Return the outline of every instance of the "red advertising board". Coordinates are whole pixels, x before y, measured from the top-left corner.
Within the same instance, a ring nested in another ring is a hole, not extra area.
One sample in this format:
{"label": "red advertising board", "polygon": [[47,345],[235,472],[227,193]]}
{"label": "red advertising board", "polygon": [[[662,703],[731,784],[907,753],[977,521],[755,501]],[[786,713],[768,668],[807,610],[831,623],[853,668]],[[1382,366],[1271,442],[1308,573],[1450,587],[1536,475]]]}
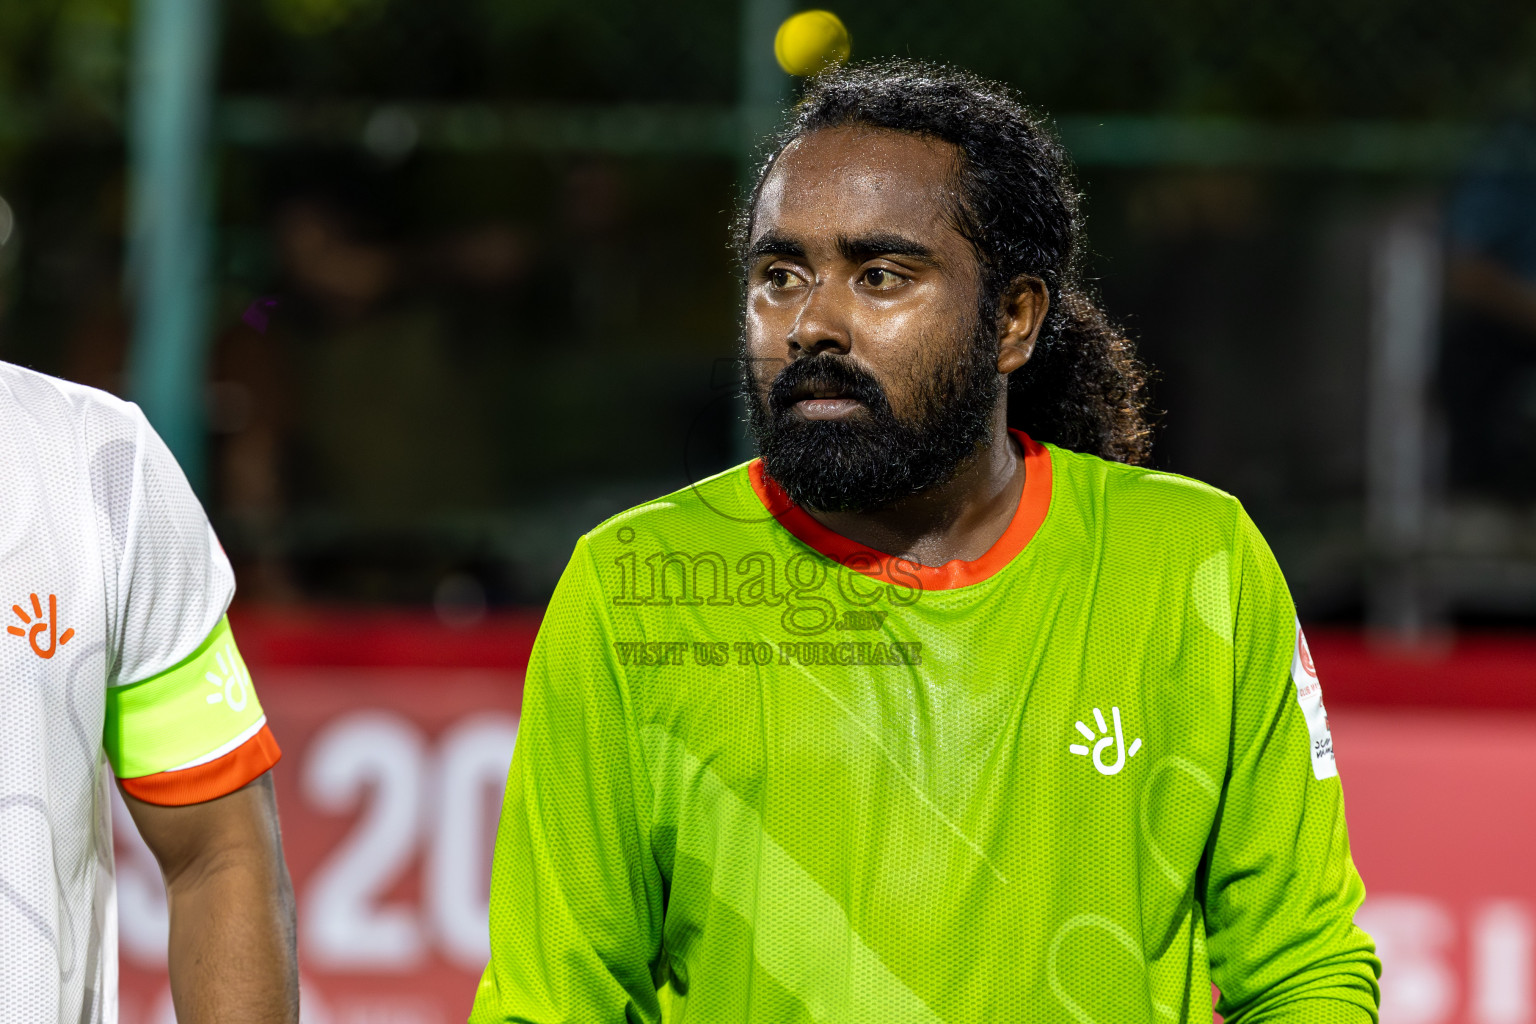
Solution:
{"label": "red advertising board", "polygon": [[[235,625],[285,758],[275,770],[287,855],[298,901],[306,1024],[444,1024],[465,1019],[486,954],[486,896],[491,846],[520,706],[522,675],[538,618],[516,617],[457,632],[411,616],[264,618],[247,615]],[[1360,920],[1376,937],[1385,964],[1383,1020],[1391,1024],[1536,1024],[1536,871],[1531,870],[1536,828],[1536,641],[1477,641],[1413,660],[1384,655],[1351,634],[1312,637],[1344,782],[1354,855],[1371,894]],[[123,1024],[172,1024],[164,966],[165,914],[158,870],[118,808],[118,873]]]}
{"label": "red advertising board", "polygon": [[[506,616],[468,630],[447,630],[430,618],[403,614],[270,616],[235,614],[235,629],[284,757],[274,770],[286,855],[297,898],[305,1024],[445,1024],[466,1018],[487,952],[486,909],[490,854],[521,701],[523,672],[539,616]],[[165,971],[166,913],[159,872],[120,804],[115,810],[119,907],[121,1024],[174,1024]]]}
{"label": "red advertising board", "polygon": [[[444,1024],[465,1019],[487,951],[486,897],[490,851],[515,735],[522,683],[521,672],[448,668],[253,668],[270,722],[285,751],[275,775],[287,859],[297,895],[306,1024]],[[165,913],[158,870],[120,811],[117,830],[122,1024],[172,1024],[164,971]]]}
{"label": "red advertising board", "polygon": [[1346,708],[1331,714],[1355,859],[1370,894],[1357,920],[1374,936],[1384,965],[1382,1019],[1389,1024],[1522,1024],[1536,1020],[1536,817],[1536,714],[1529,712],[1422,710],[1376,711]]}

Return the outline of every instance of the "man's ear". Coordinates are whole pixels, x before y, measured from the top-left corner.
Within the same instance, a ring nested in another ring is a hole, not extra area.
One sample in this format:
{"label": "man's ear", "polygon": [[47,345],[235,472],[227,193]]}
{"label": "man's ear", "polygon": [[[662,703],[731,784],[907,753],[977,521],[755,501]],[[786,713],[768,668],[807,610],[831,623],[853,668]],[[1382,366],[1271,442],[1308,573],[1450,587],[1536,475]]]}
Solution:
{"label": "man's ear", "polygon": [[1050,305],[1049,289],[1041,279],[1032,275],[1021,275],[1013,281],[1003,295],[999,311],[1000,333],[997,369],[1000,374],[1008,374],[1024,366],[1032,355]]}

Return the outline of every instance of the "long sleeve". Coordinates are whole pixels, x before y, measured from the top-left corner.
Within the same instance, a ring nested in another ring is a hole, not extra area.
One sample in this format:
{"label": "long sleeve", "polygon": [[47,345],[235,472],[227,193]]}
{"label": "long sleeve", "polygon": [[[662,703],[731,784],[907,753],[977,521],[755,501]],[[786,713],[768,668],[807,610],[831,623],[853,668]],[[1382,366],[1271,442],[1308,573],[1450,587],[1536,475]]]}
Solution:
{"label": "long sleeve", "polygon": [[1222,992],[1218,1008],[1229,1023],[1290,1022],[1297,1024],[1363,1024],[1377,1021],[1380,967],[1370,937],[1352,922],[1366,891],[1350,857],[1342,791],[1316,675],[1286,587],[1271,552],[1247,516],[1240,517],[1233,560],[1235,686],[1231,761],[1206,865],[1204,904],[1212,978]]}
{"label": "long sleeve", "polygon": [[654,966],[659,962],[664,899],[662,878],[650,850],[650,792],[622,674],[614,658],[603,593],[585,541],[580,541],[549,606],[530,660],[518,739],[509,775],[493,861],[490,901],[491,958],[481,980],[470,1019],[475,1024],[502,1022],[609,1024],[660,1020]]}

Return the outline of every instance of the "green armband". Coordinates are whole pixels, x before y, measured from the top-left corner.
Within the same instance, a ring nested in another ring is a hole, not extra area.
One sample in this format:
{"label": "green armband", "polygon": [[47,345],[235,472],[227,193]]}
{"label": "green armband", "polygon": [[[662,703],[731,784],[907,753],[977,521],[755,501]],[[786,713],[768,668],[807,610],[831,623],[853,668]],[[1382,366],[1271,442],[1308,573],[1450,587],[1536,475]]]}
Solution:
{"label": "green armband", "polygon": [[202,644],[187,659],[168,670],[147,680],[107,689],[104,746],[114,773],[120,778],[134,778],[189,767],[229,747],[258,728],[264,717],[247,669],[233,639],[228,621],[224,616]]}

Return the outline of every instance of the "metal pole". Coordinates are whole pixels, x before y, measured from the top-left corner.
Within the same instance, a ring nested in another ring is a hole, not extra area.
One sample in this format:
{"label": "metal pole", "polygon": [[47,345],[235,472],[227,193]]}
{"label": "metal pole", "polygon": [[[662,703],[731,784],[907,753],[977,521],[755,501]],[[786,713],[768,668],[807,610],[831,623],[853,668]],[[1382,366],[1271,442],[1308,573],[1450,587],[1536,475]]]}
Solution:
{"label": "metal pole", "polygon": [[[774,128],[783,104],[790,94],[790,79],[778,65],[773,50],[774,37],[779,26],[792,12],[790,0],[741,0],[739,50],[740,71],[738,112],[740,187],[744,197],[753,184],[758,151],[766,135]],[[734,451],[739,460],[751,459],[756,453],[746,430],[743,411],[732,437]]]}
{"label": "metal pole", "polygon": [[1439,609],[1425,566],[1434,519],[1429,466],[1435,450],[1430,403],[1430,383],[1437,346],[1442,284],[1442,257],[1438,226],[1431,209],[1412,204],[1395,212],[1384,226],[1375,250],[1368,385],[1367,474],[1367,526],[1374,563],[1367,591],[1367,624],[1403,645],[1421,644],[1436,627]]}
{"label": "metal pole", "polygon": [[773,50],[774,37],[779,25],[793,12],[789,0],[742,0],[739,44],[740,72],[741,147],[744,175],[747,181],[753,169],[753,157],[764,136],[773,128],[779,110],[790,92],[790,79],[778,65]]}
{"label": "metal pole", "polygon": [[133,307],[133,329],[127,369],[129,390],[180,462],[194,488],[201,490],[204,474],[204,393],[211,251],[209,146],[217,25],[217,0],[136,0],[132,62],[129,134],[130,186],[128,285]]}

